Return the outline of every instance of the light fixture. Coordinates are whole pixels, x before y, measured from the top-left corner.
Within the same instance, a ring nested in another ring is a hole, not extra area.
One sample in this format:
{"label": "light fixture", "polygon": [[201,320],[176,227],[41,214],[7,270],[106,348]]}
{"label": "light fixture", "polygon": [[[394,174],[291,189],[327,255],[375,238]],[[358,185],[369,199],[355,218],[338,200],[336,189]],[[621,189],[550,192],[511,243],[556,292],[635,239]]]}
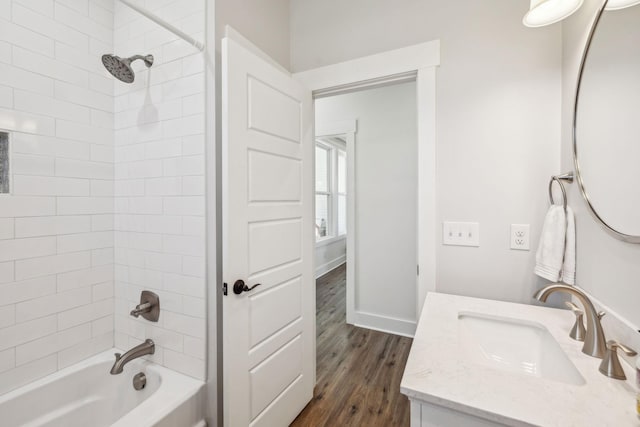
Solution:
{"label": "light fixture", "polygon": [[523,17],[523,25],[530,27],[539,27],[549,25],[561,21],[569,16],[579,9],[582,5],[584,0],[531,0],[529,12]]}
{"label": "light fixture", "polygon": [[606,5],[605,10],[617,10],[622,9],[633,6],[639,4],[640,4],[640,0],[609,0]]}

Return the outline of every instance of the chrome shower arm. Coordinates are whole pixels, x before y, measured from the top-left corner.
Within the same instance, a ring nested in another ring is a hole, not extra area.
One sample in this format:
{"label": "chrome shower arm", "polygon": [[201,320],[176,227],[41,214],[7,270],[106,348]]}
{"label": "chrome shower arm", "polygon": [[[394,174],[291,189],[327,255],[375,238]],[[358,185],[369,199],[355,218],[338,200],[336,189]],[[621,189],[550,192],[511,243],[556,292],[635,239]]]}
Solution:
{"label": "chrome shower arm", "polygon": [[154,61],[154,59],[153,55],[135,55],[133,56],[126,59],[128,59],[132,62],[139,59],[143,60],[145,64],[148,68],[152,66]]}
{"label": "chrome shower arm", "polygon": [[134,4],[128,0],[118,0],[122,3],[159,25],[189,43],[200,51],[204,51],[205,46],[202,42],[198,41],[189,35],[159,17],[140,7]]}

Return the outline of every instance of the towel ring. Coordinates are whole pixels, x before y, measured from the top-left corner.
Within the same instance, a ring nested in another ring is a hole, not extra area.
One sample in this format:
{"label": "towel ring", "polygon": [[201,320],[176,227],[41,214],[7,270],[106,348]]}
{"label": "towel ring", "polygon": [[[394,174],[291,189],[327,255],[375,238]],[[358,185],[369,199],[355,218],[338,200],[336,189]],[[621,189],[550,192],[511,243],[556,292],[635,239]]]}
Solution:
{"label": "towel ring", "polygon": [[567,206],[567,195],[566,190],[562,182],[565,181],[569,183],[573,183],[573,176],[574,178],[573,172],[569,172],[564,174],[551,177],[548,188],[550,202],[553,206],[555,203],[553,196],[553,183],[556,182],[558,183],[562,192],[563,200],[563,207],[566,212]]}
{"label": "towel ring", "polygon": [[567,204],[567,196],[566,191],[563,184],[562,183],[557,177],[553,176],[550,181],[549,184],[549,189],[548,187],[549,193],[550,202],[553,206],[555,203],[553,196],[553,183],[556,182],[558,183],[562,192],[563,202],[563,207],[566,212]]}

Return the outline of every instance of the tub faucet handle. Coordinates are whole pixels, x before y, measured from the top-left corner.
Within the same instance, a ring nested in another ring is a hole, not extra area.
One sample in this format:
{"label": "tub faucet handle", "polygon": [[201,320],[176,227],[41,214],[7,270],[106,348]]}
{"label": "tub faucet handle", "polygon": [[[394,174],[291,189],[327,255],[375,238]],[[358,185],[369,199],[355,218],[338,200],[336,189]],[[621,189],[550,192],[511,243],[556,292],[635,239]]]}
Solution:
{"label": "tub faucet handle", "polygon": [[160,308],[159,299],[158,295],[152,292],[146,290],[141,292],[140,303],[130,313],[130,315],[137,318],[141,316],[147,320],[154,322],[157,322],[159,318]]}
{"label": "tub faucet handle", "polygon": [[130,312],[130,316],[131,315],[135,317],[138,318],[141,314],[149,312],[151,310],[152,306],[151,304],[147,302],[148,303],[138,304],[135,308],[135,309]]}

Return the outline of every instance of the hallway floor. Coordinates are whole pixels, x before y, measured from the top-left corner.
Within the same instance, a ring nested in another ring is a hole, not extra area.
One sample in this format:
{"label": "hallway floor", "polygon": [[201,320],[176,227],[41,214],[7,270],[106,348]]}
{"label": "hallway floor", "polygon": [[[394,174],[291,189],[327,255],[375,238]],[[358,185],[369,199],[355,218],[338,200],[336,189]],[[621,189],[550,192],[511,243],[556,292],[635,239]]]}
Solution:
{"label": "hallway floor", "polygon": [[356,327],[346,324],[346,302],[345,298],[346,276],[346,263],[336,269],[319,278],[316,283],[317,295],[317,380],[313,399],[291,425],[296,427],[343,426],[364,426],[369,427],[410,426],[409,400],[399,392],[401,378],[411,345],[412,339]]}

